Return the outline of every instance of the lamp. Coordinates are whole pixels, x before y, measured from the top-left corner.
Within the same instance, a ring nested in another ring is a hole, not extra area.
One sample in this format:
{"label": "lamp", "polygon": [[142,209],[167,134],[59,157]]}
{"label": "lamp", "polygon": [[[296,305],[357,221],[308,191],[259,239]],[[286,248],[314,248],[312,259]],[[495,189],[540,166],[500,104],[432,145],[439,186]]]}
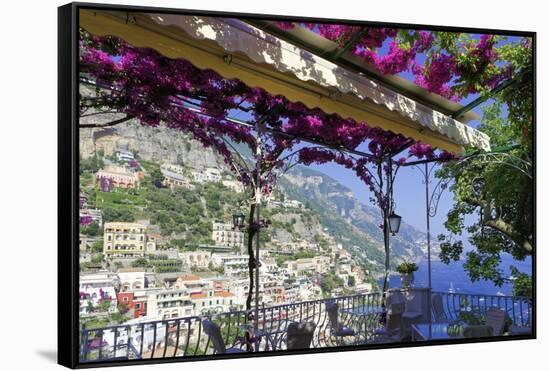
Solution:
{"label": "lamp", "polygon": [[392,211],[388,218],[389,220],[389,224],[390,232],[391,232],[394,237],[395,235],[395,234],[399,232],[399,230],[401,222],[402,217],[396,214]]}
{"label": "lamp", "polygon": [[244,227],[244,223],[245,217],[242,213],[238,213],[233,215],[233,228],[236,229],[241,229]]}

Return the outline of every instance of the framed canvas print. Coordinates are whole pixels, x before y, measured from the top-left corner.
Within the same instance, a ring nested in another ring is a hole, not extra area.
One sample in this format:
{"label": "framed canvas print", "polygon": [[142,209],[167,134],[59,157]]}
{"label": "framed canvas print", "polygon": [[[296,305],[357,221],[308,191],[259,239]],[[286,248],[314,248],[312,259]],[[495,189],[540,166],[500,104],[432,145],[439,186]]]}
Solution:
{"label": "framed canvas print", "polygon": [[535,257],[535,33],[529,32],[264,15],[74,3],[59,7],[59,364],[74,368],[292,354],[529,339],[536,336]]}

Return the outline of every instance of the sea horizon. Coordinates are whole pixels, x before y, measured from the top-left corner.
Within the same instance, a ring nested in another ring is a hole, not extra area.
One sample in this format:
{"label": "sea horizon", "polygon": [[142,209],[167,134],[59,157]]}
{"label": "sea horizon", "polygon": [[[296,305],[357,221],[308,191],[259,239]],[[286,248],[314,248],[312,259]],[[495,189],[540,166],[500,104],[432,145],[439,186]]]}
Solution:
{"label": "sea horizon", "polygon": [[[496,286],[492,281],[481,280],[472,282],[463,267],[465,260],[458,261],[449,263],[448,265],[440,261],[432,261],[432,289],[435,291],[441,291],[446,292],[453,291],[457,293],[489,295],[512,295],[513,286],[512,281],[507,281],[501,286]],[[531,275],[531,259],[529,258],[524,261],[516,261],[510,255],[504,254],[500,265],[505,277],[509,279],[510,275],[509,266],[513,265],[517,267],[519,271]],[[428,287],[428,261],[424,260],[418,263],[418,271],[415,272],[415,279],[413,287]],[[401,287],[400,274],[391,274],[389,284],[391,288]]]}

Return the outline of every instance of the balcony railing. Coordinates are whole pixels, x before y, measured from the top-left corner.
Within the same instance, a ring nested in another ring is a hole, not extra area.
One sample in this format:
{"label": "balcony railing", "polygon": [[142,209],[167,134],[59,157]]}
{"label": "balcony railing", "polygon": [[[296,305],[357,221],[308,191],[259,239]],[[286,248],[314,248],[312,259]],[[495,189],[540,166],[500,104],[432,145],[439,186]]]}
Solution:
{"label": "balcony railing", "polygon": [[513,326],[527,327],[531,325],[532,321],[532,302],[530,298],[509,296],[491,295],[469,294],[441,292],[434,292],[432,293],[441,295],[444,311],[444,317],[450,320],[455,320],[459,319],[460,314],[466,312],[470,312],[475,315],[483,315],[488,309],[496,307],[506,312]]}
{"label": "balcony railing", "polygon": [[[286,349],[286,328],[290,322],[313,321],[316,325],[311,347],[316,348],[367,343],[372,340],[377,329],[384,327],[379,314],[383,296],[379,292],[330,299],[338,304],[340,324],[353,329],[355,335],[344,340],[333,336],[328,316],[325,307],[327,300],[317,300],[260,308],[258,316],[258,339],[247,348],[245,337],[246,330],[255,326],[245,311],[235,311],[207,316],[196,316],[169,319],[91,329],[83,328],[81,332],[81,362],[92,362],[122,359],[140,359],[186,357],[215,353],[210,337],[204,334],[202,322],[207,317],[220,326],[222,337],[227,347],[238,347],[252,351],[265,351]],[[491,307],[497,307],[507,312],[512,326],[531,326],[531,301],[525,298],[505,296],[473,295],[432,292],[441,295],[446,318],[450,320],[457,319],[460,312],[469,311],[482,314]]]}

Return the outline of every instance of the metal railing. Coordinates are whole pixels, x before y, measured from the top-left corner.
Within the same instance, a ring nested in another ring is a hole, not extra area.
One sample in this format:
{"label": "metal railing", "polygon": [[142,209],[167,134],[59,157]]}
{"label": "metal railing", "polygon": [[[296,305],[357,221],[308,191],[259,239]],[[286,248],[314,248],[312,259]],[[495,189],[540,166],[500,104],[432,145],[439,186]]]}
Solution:
{"label": "metal railing", "polygon": [[[216,353],[209,337],[204,334],[202,322],[207,317],[220,326],[221,334],[227,347],[234,346],[247,349],[246,332],[255,326],[250,316],[255,312],[233,311],[210,316],[195,316],[112,326],[90,329],[83,327],[80,334],[81,338],[80,361],[84,362],[123,359],[138,359],[183,357]],[[338,304],[340,325],[354,329],[355,335],[345,340],[333,336],[328,315],[325,309],[326,300],[317,300],[260,308],[258,318],[258,331],[256,341],[248,346],[254,351],[265,351],[286,349],[286,327],[293,322],[312,321],[316,326],[312,343],[312,348],[352,344],[370,339],[375,330],[381,326],[377,311],[372,309],[381,307],[380,293],[372,293],[330,299]]]}
{"label": "metal railing", "polygon": [[[81,337],[80,362],[92,362],[122,359],[142,359],[184,357],[216,353],[209,336],[204,333],[202,321],[208,317],[220,327],[221,335],[227,347],[236,347],[250,351],[270,351],[286,349],[286,327],[293,322],[312,321],[316,326],[310,347],[316,348],[367,343],[373,338],[376,330],[384,326],[380,316],[382,296],[379,292],[321,300],[317,300],[260,308],[258,318],[258,330],[254,343],[246,340],[246,332],[254,327],[254,322],[251,318],[254,312],[235,311],[207,316],[194,316],[112,326],[92,329],[82,328]],[[482,314],[492,307],[499,307],[507,313],[512,324],[518,326],[531,326],[531,301],[525,298],[502,296],[459,294],[440,292],[432,292],[442,296],[445,317],[451,320],[458,319],[459,313],[466,311]],[[343,338],[335,336],[325,306],[328,300],[336,302],[338,306],[338,323],[353,330],[355,335]]]}
{"label": "metal railing", "polygon": [[491,308],[499,308],[507,313],[509,324],[522,327],[527,327],[531,325],[532,321],[532,299],[525,297],[521,297],[494,295],[469,294],[461,293],[438,292],[434,291],[433,295],[441,295],[444,311],[445,318],[452,320],[458,320],[461,314],[468,313],[478,317],[482,316]]}

